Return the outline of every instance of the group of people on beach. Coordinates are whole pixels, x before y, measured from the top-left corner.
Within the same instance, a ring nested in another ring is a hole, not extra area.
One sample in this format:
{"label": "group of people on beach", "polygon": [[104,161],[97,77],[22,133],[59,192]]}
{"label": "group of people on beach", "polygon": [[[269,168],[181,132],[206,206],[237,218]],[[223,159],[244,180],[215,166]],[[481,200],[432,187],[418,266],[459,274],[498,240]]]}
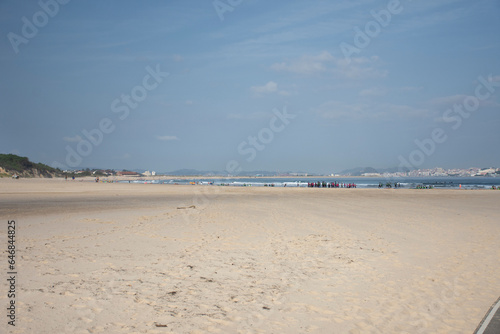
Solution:
{"label": "group of people on beach", "polygon": [[417,184],[416,189],[432,189],[435,188],[431,185],[418,185]]}
{"label": "group of people on beach", "polygon": [[[392,188],[393,186],[391,182],[387,182],[385,186],[387,188]],[[400,188],[401,186],[401,184],[397,182],[394,183],[394,188]],[[378,186],[379,189],[384,187],[382,182],[380,182]]]}
{"label": "group of people on beach", "polygon": [[319,188],[356,188],[356,184],[352,183],[327,182],[325,181],[320,182],[316,182],[312,182],[308,183],[308,187]]}

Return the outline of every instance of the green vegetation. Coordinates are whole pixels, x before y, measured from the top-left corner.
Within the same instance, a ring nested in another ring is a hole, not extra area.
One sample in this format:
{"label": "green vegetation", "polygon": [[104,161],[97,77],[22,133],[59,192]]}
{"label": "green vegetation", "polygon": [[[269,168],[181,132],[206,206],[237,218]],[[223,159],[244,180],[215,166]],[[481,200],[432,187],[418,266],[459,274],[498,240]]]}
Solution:
{"label": "green vegetation", "polygon": [[77,173],[72,173],[71,175],[76,177],[95,176],[108,176],[100,170],[86,168],[80,172],[76,174]]}
{"label": "green vegetation", "polygon": [[0,154],[0,167],[1,167],[11,174],[19,174],[29,176],[34,176],[37,172],[39,175],[48,176],[61,175],[62,171],[41,163],[34,163],[30,161],[27,157],[23,157],[12,154]]}

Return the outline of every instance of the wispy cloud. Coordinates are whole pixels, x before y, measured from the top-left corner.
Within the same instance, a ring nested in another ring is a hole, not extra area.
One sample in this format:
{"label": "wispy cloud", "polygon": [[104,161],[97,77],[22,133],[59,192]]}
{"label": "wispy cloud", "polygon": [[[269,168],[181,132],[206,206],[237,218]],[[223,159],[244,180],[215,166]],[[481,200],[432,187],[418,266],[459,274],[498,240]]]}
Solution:
{"label": "wispy cloud", "polygon": [[327,119],[332,119],[349,118],[354,119],[364,115],[368,109],[368,105],[359,103],[355,104],[349,104],[338,101],[329,101],[324,103],[313,111],[321,117]]}
{"label": "wispy cloud", "polygon": [[[263,33],[285,29],[290,32],[290,28],[296,28],[298,24],[302,24],[305,22],[312,24],[332,21],[326,20],[329,16],[350,10],[354,7],[361,6],[365,7],[371,3],[373,3],[373,0],[352,0],[354,1],[342,2],[322,2],[312,6],[308,3],[294,2],[287,3],[287,7],[288,15],[277,15],[277,12],[269,13],[269,16],[273,16],[273,20],[264,20],[265,23],[256,27],[254,31],[258,33]],[[280,8],[279,11],[282,12],[284,8]],[[339,21],[335,20],[337,24]]]}
{"label": "wispy cloud", "polygon": [[387,94],[388,90],[384,88],[380,87],[371,87],[373,88],[369,88],[361,90],[358,94],[358,95],[363,97],[378,96],[382,96],[386,94]]}
{"label": "wispy cloud", "polygon": [[267,119],[271,117],[273,113],[265,112],[254,112],[250,113],[231,113],[227,115],[228,120],[229,119],[244,120],[252,120]]}
{"label": "wispy cloud", "polygon": [[443,109],[451,108],[456,105],[463,105],[464,101],[469,98],[473,99],[478,101],[480,107],[497,107],[500,105],[496,101],[489,99],[484,100],[480,100],[472,96],[467,95],[463,94],[458,94],[456,95],[444,96],[431,99],[428,103],[431,107],[438,109],[445,110]]}
{"label": "wispy cloud", "polygon": [[165,135],[163,136],[159,136],[155,137],[159,140],[164,141],[174,141],[181,140],[176,136],[169,135]]}
{"label": "wispy cloud", "polygon": [[325,51],[320,54],[316,56],[304,56],[299,59],[294,60],[286,62],[282,62],[271,65],[271,69],[277,71],[283,71],[302,74],[312,74],[326,72],[328,71],[327,63],[336,59],[329,53]]}
{"label": "wispy cloud", "polygon": [[81,136],[77,135],[76,135],[72,137],[63,137],[63,140],[67,142],[80,142],[82,140]]}
{"label": "wispy cloud", "polygon": [[278,85],[275,81],[270,81],[264,85],[260,86],[252,86],[250,89],[254,94],[255,97],[262,97],[262,96],[267,94],[276,93],[282,96],[289,96],[292,94],[288,91],[284,90],[278,90]]}
{"label": "wispy cloud", "polygon": [[400,90],[403,92],[418,92],[422,90],[424,88],[422,87],[406,86],[402,87],[400,87]]}
{"label": "wispy cloud", "polygon": [[269,81],[269,82],[262,86],[252,86],[251,89],[255,94],[266,94],[276,92],[278,88],[278,84],[273,81]]}
{"label": "wispy cloud", "polygon": [[462,103],[467,96],[468,95],[459,94],[454,95],[446,96],[434,98],[429,101],[429,103],[431,106],[440,108],[453,106],[454,104],[458,104]]}
{"label": "wispy cloud", "polygon": [[410,118],[427,116],[430,112],[428,109],[409,106],[405,105],[386,103],[377,104],[355,103],[351,104],[338,101],[328,101],[317,108],[313,111],[321,117],[327,119],[363,120],[378,119],[393,119],[394,117],[403,118]]}
{"label": "wispy cloud", "polygon": [[443,1],[429,2],[413,2],[404,7],[404,10],[402,14],[406,19],[399,24],[391,27],[391,31],[402,33],[407,33],[410,31],[416,31],[420,33],[431,34],[429,33],[435,34],[435,25],[444,25],[450,22],[455,22],[460,19],[468,16],[470,13],[464,6],[460,6],[460,4],[465,2],[462,0],[441,0]]}
{"label": "wispy cloud", "polygon": [[[254,57],[258,54],[285,54],[296,53],[294,49],[286,49],[289,45],[303,40],[328,39],[330,43],[343,33],[351,29],[362,17],[358,14],[354,19],[351,14],[356,8],[369,6],[375,0],[354,0],[347,2],[329,2],[323,1],[312,6],[307,2],[294,2],[286,3],[286,6],[279,5],[278,7],[270,6],[264,11],[259,11],[258,24],[255,24],[255,19],[249,20],[242,19],[238,24],[227,26],[221,31],[209,34],[207,38],[218,40],[223,39],[236,41],[224,47],[221,54],[242,57],[250,55]],[[277,49],[277,45],[282,46]]]}
{"label": "wispy cloud", "polygon": [[362,79],[372,77],[385,77],[388,71],[379,69],[379,59],[376,55],[369,58],[365,57],[356,57],[351,59],[351,62],[347,62],[344,58],[337,58],[326,51],[324,51],[317,55],[307,55],[298,59],[276,63],[271,65],[271,69],[277,71],[281,71],[307,75],[324,73],[351,79]]}

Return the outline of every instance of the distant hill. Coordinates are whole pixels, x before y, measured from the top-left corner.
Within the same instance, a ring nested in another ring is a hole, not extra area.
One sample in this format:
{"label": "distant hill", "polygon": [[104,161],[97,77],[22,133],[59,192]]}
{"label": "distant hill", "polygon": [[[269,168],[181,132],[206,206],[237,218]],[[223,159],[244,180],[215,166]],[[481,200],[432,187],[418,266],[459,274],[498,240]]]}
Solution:
{"label": "distant hill", "polygon": [[[158,173],[162,175],[183,176],[215,176],[226,177],[229,173],[226,171],[206,171],[191,169],[180,169],[180,170]],[[246,177],[265,176],[269,177],[278,175],[276,171],[264,171],[258,170],[260,171],[249,171],[233,172],[232,174],[233,176]]]}
{"label": "distant hill", "polygon": [[377,173],[381,174],[385,173],[406,172],[410,170],[406,168],[392,167],[394,168],[385,168],[377,169],[370,167],[358,167],[356,168],[350,169],[340,172],[341,175],[356,176],[361,176],[362,174],[369,173]]}
{"label": "distant hill", "polygon": [[63,174],[62,171],[41,163],[34,163],[30,161],[27,157],[23,157],[12,154],[0,154],[0,177],[9,177],[13,175],[18,175],[21,177],[46,177],[50,178],[64,175]]}
{"label": "distant hill", "polygon": [[158,173],[163,175],[182,176],[196,176],[219,175],[219,173],[217,172],[207,171],[203,171],[192,169],[182,169],[173,171],[167,172]]}

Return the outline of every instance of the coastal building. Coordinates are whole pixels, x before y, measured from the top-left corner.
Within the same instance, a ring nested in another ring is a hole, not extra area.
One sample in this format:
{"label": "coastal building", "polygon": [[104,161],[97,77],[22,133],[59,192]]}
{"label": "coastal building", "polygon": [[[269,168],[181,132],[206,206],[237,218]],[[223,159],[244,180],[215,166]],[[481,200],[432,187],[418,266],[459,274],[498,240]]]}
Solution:
{"label": "coastal building", "polygon": [[476,176],[483,176],[495,174],[497,170],[494,168],[485,168],[487,169],[483,169],[477,172]]}
{"label": "coastal building", "polygon": [[379,177],[381,176],[380,173],[363,173],[362,176],[369,177]]}

